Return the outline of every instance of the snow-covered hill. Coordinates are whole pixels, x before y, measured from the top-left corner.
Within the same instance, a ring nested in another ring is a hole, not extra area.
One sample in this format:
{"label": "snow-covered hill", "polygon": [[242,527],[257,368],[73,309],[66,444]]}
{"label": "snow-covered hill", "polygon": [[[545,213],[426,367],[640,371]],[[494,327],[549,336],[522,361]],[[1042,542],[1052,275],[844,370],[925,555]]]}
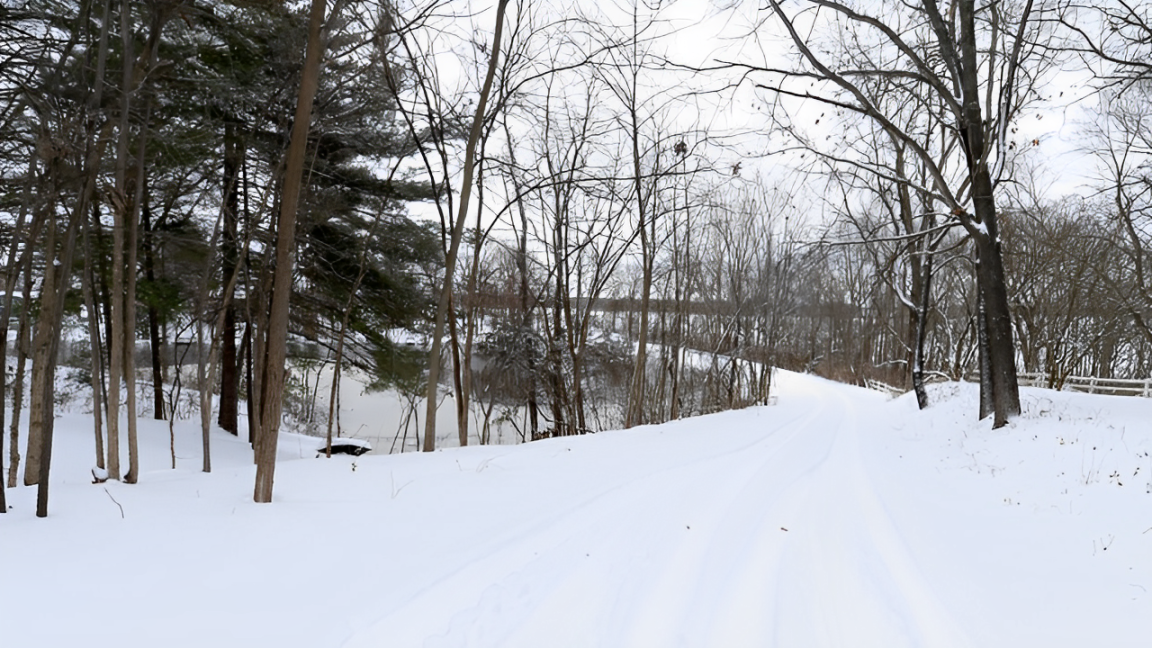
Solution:
{"label": "snow-covered hill", "polygon": [[144,470],[140,485],[91,484],[92,444],[88,419],[68,415],[58,422],[50,518],[34,519],[34,489],[9,490],[13,511],[0,517],[0,646],[323,646],[648,647],[1150,646],[1152,630],[1152,401],[1024,390],[1025,415],[1001,431],[975,420],[975,386],[936,385],[934,407],[919,413],[910,395],[890,402],[874,393],[796,374],[779,374],[778,405],[617,432],[513,446],[454,449],[436,453],[316,459],[311,438],[285,438],[273,505],[251,504],[253,470],[247,445],[223,433],[214,438],[213,474],[199,474],[199,431],[192,425],[177,427],[178,468],[169,470],[167,427],[141,420]]}

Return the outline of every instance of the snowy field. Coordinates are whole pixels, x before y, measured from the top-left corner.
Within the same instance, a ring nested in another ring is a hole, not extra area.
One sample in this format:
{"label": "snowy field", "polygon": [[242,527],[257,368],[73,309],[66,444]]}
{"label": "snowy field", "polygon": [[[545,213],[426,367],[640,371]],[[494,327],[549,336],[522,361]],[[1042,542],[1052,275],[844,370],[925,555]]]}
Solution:
{"label": "snowy field", "polygon": [[11,513],[0,516],[0,646],[144,646],[651,648],[986,646],[1148,647],[1152,640],[1152,401],[1024,389],[1025,415],[1000,431],[975,420],[975,386],[950,384],[934,386],[935,406],[919,413],[910,394],[889,402],[876,393],[785,372],[776,381],[779,404],[645,428],[514,446],[453,449],[434,453],[316,459],[313,438],[283,438],[273,505],[251,504],[254,471],[247,445],[222,433],[214,437],[213,474],[199,474],[199,431],[193,423],[178,427],[178,469],[169,470],[167,425],[141,419],[142,483],[91,485],[91,421],[77,414],[58,420],[50,518],[34,519],[34,488],[8,490]]}

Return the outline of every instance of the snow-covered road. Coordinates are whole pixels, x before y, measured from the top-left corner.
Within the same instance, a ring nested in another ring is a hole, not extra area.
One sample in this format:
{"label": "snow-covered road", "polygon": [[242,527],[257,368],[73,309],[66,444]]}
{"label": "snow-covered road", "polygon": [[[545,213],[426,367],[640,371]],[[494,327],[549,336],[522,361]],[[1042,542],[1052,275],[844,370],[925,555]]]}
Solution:
{"label": "snow-covered road", "polygon": [[402,645],[457,646],[823,646],[961,646],[967,643],[918,571],[873,488],[859,450],[860,412],[875,414],[880,396],[809,377],[786,375],[782,405],[758,412],[752,426],[744,412],[627,433],[634,439],[616,439],[614,470],[552,475],[571,486],[538,528],[488,553],[473,556],[467,565],[424,588],[413,600],[352,637],[349,646],[379,646],[387,637]]}
{"label": "snow-covered road", "polygon": [[3,646],[180,646],[573,648],[898,647],[1152,645],[1152,431],[1152,402],[1028,390],[1024,417],[998,432],[973,418],[974,390],[965,384],[940,386],[935,407],[920,413],[909,396],[890,402],[877,393],[780,371],[776,382],[777,405],[616,432],[506,447],[475,447],[435,453],[315,459],[308,439],[285,438],[273,506],[251,504],[252,469],[246,444],[222,434],[215,438],[214,474],[200,474],[196,426],[177,427],[179,469],[168,470],[167,427],[141,420],[143,483],[90,485],[90,420],[71,415],[58,422],[52,517],[33,519],[34,489],[9,490],[13,511],[0,518],[0,626]]}

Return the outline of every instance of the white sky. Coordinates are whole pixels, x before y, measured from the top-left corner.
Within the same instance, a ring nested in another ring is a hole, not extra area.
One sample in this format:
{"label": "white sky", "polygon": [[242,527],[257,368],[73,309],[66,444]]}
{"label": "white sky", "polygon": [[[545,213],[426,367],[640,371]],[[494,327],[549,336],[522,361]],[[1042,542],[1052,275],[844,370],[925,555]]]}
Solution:
{"label": "white sky", "polygon": [[[732,149],[721,152],[714,148],[706,154],[715,156],[717,167],[728,168],[739,161],[743,178],[763,177],[789,191],[799,192],[814,185],[787,171],[794,165],[806,164],[812,158],[799,159],[798,154],[766,155],[778,151],[781,140],[770,135],[771,118],[765,113],[770,96],[752,91],[750,83],[714,94],[698,94],[694,91],[722,88],[735,74],[690,75],[682,70],[647,74],[648,93],[667,93],[665,113],[686,128],[706,128],[712,137],[740,132]],[[781,63],[795,55],[789,41],[775,30],[755,25],[765,17],[757,3],[723,2],[715,0],[682,0],[662,3],[658,13],[661,21],[652,32],[662,35],[649,49],[652,59],[666,58],[676,65],[705,67],[721,61]],[[1081,131],[1096,101],[1086,72],[1072,66],[1053,73],[1043,86],[1044,94],[1017,117],[1013,137],[1018,147],[1026,150],[1027,165],[1036,169],[1039,186],[1048,188],[1047,198],[1086,193],[1095,167]],[[472,59],[475,52],[463,39],[482,34],[490,41],[494,3],[482,0],[452,4],[462,18],[431,47],[438,55],[437,62],[446,88],[476,87],[481,71]],[[613,2],[578,2],[570,4],[569,15],[578,12],[627,29],[631,20],[632,4],[621,0]],[[789,113],[798,119],[830,112],[826,105],[795,100],[788,103]],[[488,188],[491,206],[500,203],[500,190],[493,182]],[[413,215],[434,217],[436,212],[429,206],[414,206]],[[835,128],[832,116],[815,129]],[[535,5],[543,12],[556,10],[554,5]],[[602,103],[612,105],[615,99],[607,93]],[[642,5],[641,20],[652,13]],[[787,3],[790,12],[799,3]],[[798,197],[799,202],[819,202]]]}

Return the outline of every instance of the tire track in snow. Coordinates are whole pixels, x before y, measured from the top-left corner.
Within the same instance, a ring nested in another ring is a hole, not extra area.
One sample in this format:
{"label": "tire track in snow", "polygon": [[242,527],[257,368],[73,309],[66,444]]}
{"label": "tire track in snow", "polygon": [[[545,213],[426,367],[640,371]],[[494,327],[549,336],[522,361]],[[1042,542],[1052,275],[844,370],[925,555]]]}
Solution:
{"label": "tire track in snow", "polygon": [[747,477],[743,489],[723,505],[724,513],[708,531],[708,541],[681,547],[662,578],[656,580],[649,603],[640,609],[625,646],[737,647],[742,646],[957,647],[970,645],[923,581],[870,482],[860,456],[855,399],[825,385],[822,403],[813,405],[820,412],[805,419],[800,429],[793,430],[786,442],[761,458],[759,469]]}
{"label": "tire track in snow", "polygon": [[775,646],[840,646],[890,648],[958,648],[971,645],[925,582],[867,475],[859,449],[858,413],[852,399],[830,392],[843,406],[845,414],[835,436],[835,443],[812,486],[807,504],[808,514],[784,557],[779,583]]}
{"label": "tire track in snow", "polygon": [[[682,544],[658,580],[628,635],[628,646],[653,646],[716,647],[763,646],[774,624],[771,601],[775,594],[773,584],[778,568],[778,557],[790,540],[788,528],[799,515],[812,475],[826,458],[831,447],[834,412],[810,406],[810,413],[791,430],[785,440],[771,447],[756,448],[751,472],[742,472],[737,490],[711,503],[714,512],[710,524],[702,525],[693,542]],[[749,463],[749,456],[731,457],[739,463]]]}
{"label": "tire track in snow", "polygon": [[[518,527],[459,569],[453,570],[425,588],[406,605],[356,632],[344,642],[345,647],[375,646],[385,639],[389,645],[438,646],[536,646],[546,636],[550,646],[587,646],[606,645],[590,634],[606,637],[619,636],[617,626],[631,615],[621,615],[620,592],[636,582],[635,560],[644,561],[647,547],[660,544],[666,533],[679,527],[678,523],[665,523],[669,518],[690,519],[715,508],[712,504],[740,488],[748,476],[730,470],[733,457],[755,456],[785,445],[818,415],[806,413],[782,423],[771,433],[717,454],[647,472],[600,491],[559,514]],[[665,500],[655,516],[634,516],[627,528],[596,531],[596,523],[602,519],[628,519],[630,511],[641,511],[661,502],[660,493],[674,493],[693,483],[698,497],[704,499],[691,514]],[[553,620],[570,617],[573,627],[559,630]],[[607,565],[586,559],[593,553],[610,556]],[[728,475],[722,486],[709,482],[719,475]],[[450,619],[444,619],[444,610],[455,610]]]}
{"label": "tire track in snow", "polygon": [[957,648],[968,645],[921,577],[870,482],[860,456],[855,401],[835,387],[812,382],[818,389],[800,402],[802,413],[751,443],[736,444],[712,456],[662,466],[598,490],[553,515],[521,525],[433,583],[405,605],[368,626],[347,641],[346,646],[446,646],[660,648],[816,647],[820,646]]}

